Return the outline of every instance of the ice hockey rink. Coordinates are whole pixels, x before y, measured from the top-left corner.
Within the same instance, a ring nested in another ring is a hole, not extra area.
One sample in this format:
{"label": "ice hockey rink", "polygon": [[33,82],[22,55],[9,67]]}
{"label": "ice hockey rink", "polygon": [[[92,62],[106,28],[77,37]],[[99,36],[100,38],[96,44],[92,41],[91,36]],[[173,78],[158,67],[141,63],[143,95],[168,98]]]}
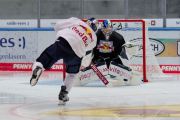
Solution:
{"label": "ice hockey rink", "polygon": [[73,87],[70,94],[70,101],[65,105],[58,106],[58,101],[57,97],[60,89],[61,81],[57,79],[53,79],[46,76],[49,74],[53,75],[53,73],[49,73],[44,75],[36,86],[32,87],[29,84],[30,72],[1,72],[0,85],[0,116],[1,120],[180,120],[180,80],[179,76],[175,75],[173,80],[161,81],[145,83],[140,85],[134,86],[108,87],[99,87],[95,86],[89,87]]}

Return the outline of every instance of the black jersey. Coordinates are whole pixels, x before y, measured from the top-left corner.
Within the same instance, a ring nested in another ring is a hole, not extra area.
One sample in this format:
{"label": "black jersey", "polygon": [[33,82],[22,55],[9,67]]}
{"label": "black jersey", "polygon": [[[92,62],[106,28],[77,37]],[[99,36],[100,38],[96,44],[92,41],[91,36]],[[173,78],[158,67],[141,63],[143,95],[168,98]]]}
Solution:
{"label": "black jersey", "polygon": [[118,56],[122,50],[122,47],[121,49],[122,45],[126,42],[125,41],[122,35],[121,35],[115,31],[114,31],[110,34],[108,38],[107,38],[101,30],[98,30],[97,35],[97,43],[96,48],[95,46],[93,53],[94,51],[94,59],[101,57],[102,58],[114,58]]}

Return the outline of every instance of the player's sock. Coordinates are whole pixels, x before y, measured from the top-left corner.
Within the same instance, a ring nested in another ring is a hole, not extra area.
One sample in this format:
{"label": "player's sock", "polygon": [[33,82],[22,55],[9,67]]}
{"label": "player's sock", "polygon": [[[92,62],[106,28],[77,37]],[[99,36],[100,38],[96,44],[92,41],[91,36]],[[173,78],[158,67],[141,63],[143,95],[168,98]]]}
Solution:
{"label": "player's sock", "polygon": [[42,64],[38,62],[36,62],[33,66],[33,71],[32,76],[30,80],[30,84],[31,86],[35,86],[36,85],[41,74],[42,74],[43,68]]}
{"label": "player's sock", "polygon": [[65,102],[69,101],[68,92],[67,90],[66,92],[66,86],[61,86],[61,89],[59,95],[59,104],[65,104]]}

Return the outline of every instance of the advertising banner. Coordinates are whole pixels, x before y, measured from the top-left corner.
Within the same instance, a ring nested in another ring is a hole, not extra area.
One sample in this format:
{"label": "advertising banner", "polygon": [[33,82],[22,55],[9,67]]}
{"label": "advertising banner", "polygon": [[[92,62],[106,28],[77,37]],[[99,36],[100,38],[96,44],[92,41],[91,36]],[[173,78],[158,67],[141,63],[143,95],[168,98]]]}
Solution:
{"label": "advertising banner", "polygon": [[166,19],[166,27],[180,27],[180,19],[174,18],[169,18],[171,19]]}
{"label": "advertising banner", "polygon": [[30,19],[32,20],[28,19],[3,19],[5,20],[0,20],[0,28],[37,28],[38,26],[37,19]]}
{"label": "advertising banner", "polygon": [[[31,30],[33,29],[27,30],[15,30],[17,31],[12,30],[12,31],[8,30],[4,31],[4,29],[0,31],[0,70],[18,70],[16,69],[24,70],[20,68],[22,67],[23,66],[28,69],[31,68],[31,65],[41,53],[44,49],[50,45],[55,42],[55,32],[51,30],[42,31],[42,27],[41,29]],[[148,32],[150,43],[151,48],[154,52],[159,63],[163,71],[167,73],[180,73],[180,31],[177,30],[171,31],[164,30],[158,31],[153,30]],[[124,36],[126,40],[127,39],[132,39],[135,37],[133,36]],[[17,64],[21,67],[17,69]],[[59,61],[60,65],[63,61]],[[23,63],[20,65],[17,63]],[[28,64],[23,64],[25,63],[30,63]]]}
{"label": "advertising banner", "polygon": [[163,27],[163,19],[143,19],[148,22],[148,27]]}
{"label": "advertising banner", "polygon": [[40,26],[42,28],[53,28],[58,20],[59,19],[41,19]]}
{"label": "advertising banner", "polygon": [[38,32],[34,31],[28,32],[30,31],[0,31],[0,62],[30,62],[34,61],[36,56],[37,56],[38,44],[38,39],[37,41],[38,36]]}
{"label": "advertising banner", "polygon": [[[0,72],[1,70],[4,71],[32,71],[32,63],[0,63]],[[62,65],[64,64],[54,64],[51,69],[50,71],[63,71],[64,66]]]}

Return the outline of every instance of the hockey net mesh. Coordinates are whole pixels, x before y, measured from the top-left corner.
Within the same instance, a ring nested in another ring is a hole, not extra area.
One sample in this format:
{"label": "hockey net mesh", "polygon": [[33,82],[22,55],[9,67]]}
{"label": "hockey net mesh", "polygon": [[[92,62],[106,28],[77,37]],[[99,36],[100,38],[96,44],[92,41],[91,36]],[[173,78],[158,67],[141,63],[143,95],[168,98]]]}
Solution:
{"label": "hockey net mesh", "polygon": [[129,57],[129,61],[122,61],[126,64],[127,64],[133,69],[134,73],[133,75],[137,77],[136,78],[143,80],[145,82],[157,80],[162,80],[166,79],[167,75],[165,75],[160,67],[153,50],[152,51],[151,43],[148,33],[148,23],[143,20],[111,20],[113,23],[113,28],[124,37],[125,41],[130,43],[134,46],[128,47],[126,47],[126,51]]}

